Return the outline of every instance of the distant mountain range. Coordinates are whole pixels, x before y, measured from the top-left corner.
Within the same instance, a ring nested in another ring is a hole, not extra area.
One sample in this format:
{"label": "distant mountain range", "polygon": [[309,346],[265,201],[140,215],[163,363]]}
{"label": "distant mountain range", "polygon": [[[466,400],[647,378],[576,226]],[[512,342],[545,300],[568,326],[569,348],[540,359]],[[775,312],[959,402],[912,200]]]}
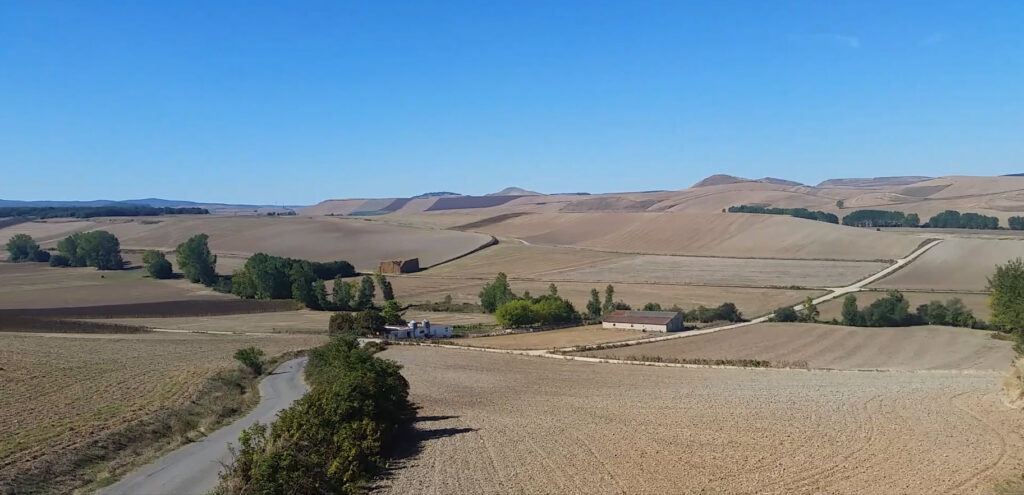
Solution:
{"label": "distant mountain range", "polygon": [[289,210],[302,207],[303,206],[260,205],[217,203],[210,203],[181,200],[173,200],[158,198],[145,198],[143,199],[72,201],[46,200],[33,201],[11,200],[0,199],[0,207],[90,207],[127,205],[138,206],[165,207],[200,207],[215,211],[262,210],[272,211],[277,210]]}

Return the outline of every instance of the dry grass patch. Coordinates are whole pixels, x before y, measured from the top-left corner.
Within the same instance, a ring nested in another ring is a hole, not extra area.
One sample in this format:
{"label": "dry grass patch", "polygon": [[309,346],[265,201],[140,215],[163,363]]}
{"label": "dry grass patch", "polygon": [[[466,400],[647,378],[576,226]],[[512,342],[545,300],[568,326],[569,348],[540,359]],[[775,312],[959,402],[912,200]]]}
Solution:
{"label": "dry grass patch", "polygon": [[144,419],[161,410],[192,401],[211,375],[237,366],[231,354],[238,348],[257,345],[270,356],[312,347],[324,343],[325,337],[292,335],[267,337],[153,334],[114,335],[34,334],[0,333],[0,417],[9,418],[0,424],[0,486],[15,475],[122,427]]}
{"label": "dry grass patch", "polygon": [[664,335],[660,333],[647,333],[636,330],[614,329],[605,329],[598,325],[592,325],[554,330],[522,333],[498,336],[483,337],[459,340],[458,343],[471,346],[501,349],[519,349],[528,350],[562,348],[583,345],[590,345],[625,341]]}
{"label": "dry grass patch", "polygon": [[1014,355],[1011,343],[990,338],[991,332],[961,328],[929,326],[892,328],[859,328],[817,324],[783,323],[765,323],[696,336],[613,349],[588,351],[581,354],[594,357],[625,359],[631,356],[656,356],[666,359],[748,359],[772,362],[806,362],[810,368],[854,369],[955,370],[1006,371]]}

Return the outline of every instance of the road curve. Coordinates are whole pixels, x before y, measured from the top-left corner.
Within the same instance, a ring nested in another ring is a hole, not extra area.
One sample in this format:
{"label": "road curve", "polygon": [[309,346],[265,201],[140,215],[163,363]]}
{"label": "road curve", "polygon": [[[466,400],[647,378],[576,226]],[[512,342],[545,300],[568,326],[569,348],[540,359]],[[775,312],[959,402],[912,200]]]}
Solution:
{"label": "road curve", "polygon": [[308,388],[302,378],[307,359],[303,357],[282,363],[273,373],[262,380],[258,387],[261,397],[258,406],[244,417],[198,441],[184,446],[129,474],[116,483],[96,493],[105,495],[203,495],[213,489],[217,483],[222,463],[230,461],[229,443],[236,444],[241,431],[257,422],[270,423],[275,419],[277,413],[305,394]]}

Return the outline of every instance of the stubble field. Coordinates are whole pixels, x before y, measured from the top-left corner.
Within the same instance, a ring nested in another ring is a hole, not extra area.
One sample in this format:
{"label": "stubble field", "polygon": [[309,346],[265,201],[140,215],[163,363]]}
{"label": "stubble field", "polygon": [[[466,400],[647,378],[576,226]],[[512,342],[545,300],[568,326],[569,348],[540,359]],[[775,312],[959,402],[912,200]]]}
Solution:
{"label": "stubble field", "polygon": [[864,493],[990,493],[997,482],[1019,475],[1024,449],[1024,417],[1003,405],[997,392],[1001,374],[824,372],[785,370],[688,369],[596,364],[468,351],[399,346],[382,354],[401,363],[411,384],[412,398],[419,406],[421,448],[377,484],[376,493],[458,494],[463,493]]}
{"label": "stubble field", "polygon": [[192,400],[207,378],[216,372],[237,365],[232,356],[236,349],[256,345],[270,356],[323,344],[325,337],[310,335],[288,335],[268,337],[158,334],[151,333],[126,335],[24,334],[0,332],[0,414],[5,420],[0,423],[0,482],[37,461],[98,437],[111,430],[144,418],[161,409]]}
{"label": "stubble field", "polygon": [[1014,356],[1011,343],[991,338],[991,332],[961,328],[929,326],[890,328],[858,328],[833,325],[793,323],[763,323],[714,333],[612,349],[589,351],[581,354],[594,357],[625,359],[652,356],[667,359],[752,359],[776,362],[806,362],[809,368],[846,369],[957,370],[1007,372]]}
{"label": "stubble field", "polygon": [[916,289],[923,290],[956,290],[977,291],[986,290],[988,277],[994,272],[996,264],[1002,264],[1011,259],[1024,256],[1024,240],[1006,240],[951,238],[944,241],[924,254],[917,260],[905,268],[871,285],[874,288]]}
{"label": "stubble field", "polygon": [[470,346],[499,349],[510,349],[531,350],[563,348],[579,345],[587,345],[620,342],[658,336],[664,334],[654,333],[647,333],[637,330],[615,329],[604,329],[599,325],[592,325],[554,330],[506,335],[474,338],[459,340],[459,344]]}

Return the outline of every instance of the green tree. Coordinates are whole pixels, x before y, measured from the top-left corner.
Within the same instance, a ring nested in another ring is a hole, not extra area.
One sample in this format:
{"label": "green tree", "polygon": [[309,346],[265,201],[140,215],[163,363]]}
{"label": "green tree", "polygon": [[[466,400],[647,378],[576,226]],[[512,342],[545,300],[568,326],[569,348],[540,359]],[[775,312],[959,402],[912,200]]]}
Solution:
{"label": "green tree", "polygon": [[289,279],[291,282],[291,295],[293,299],[303,304],[308,308],[316,310],[323,309],[314,290],[314,282],[318,281],[313,274],[310,263],[302,262],[292,264],[289,274]]}
{"label": "green tree", "polygon": [[608,284],[605,289],[605,294],[604,301],[602,305],[602,311],[605,315],[610,312],[614,309],[614,287],[610,284]]}
{"label": "green tree", "polygon": [[76,233],[69,236],[58,243],[58,250],[63,256],[67,257],[71,266],[91,266],[101,270],[115,270],[123,268],[124,262],[121,256],[119,241],[117,237],[105,231],[90,231],[92,232]]}
{"label": "green tree", "polygon": [[166,258],[163,252],[156,250],[148,250],[143,253],[142,260],[148,273],[152,278],[159,279],[168,279],[173,276],[172,265]]}
{"label": "green tree", "polygon": [[857,298],[852,294],[850,294],[845,297],[843,302],[841,316],[843,324],[849,326],[862,326],[862,317],[857,304]]}
{"label": "green tree", "polygon": [[40,249],[35,240],[31,236],[21,233],[11,237],[7,243],[7,248],[9,255],[8,260],[13,262],[32,261],[36,261],[39,256]]}
{"label": "green tree", "polygon": [[372,307],[370,307],[357,313],[355,317],[357,328],[363,335],[369,335],[378,334],[383,332],[387,323],[380,311]]}
{"label": "green tree", "polygon": [[643,306],[642,310],[645,311],[662,311],[662,307],[661,307],[660,303],[652,302],[648,302]]}
{"label": "green tree", "polygon": [[508,302],[517,299],[509,284],[505,273],[499,272],[494,281],[489,284],[485,285],[479,293],[480,303],[484,310],[490,313],[495,312],[498,307]]}
{"label": "green tree", "polygon": [[988,278],[988,288],[990,292],[989,306],[992,312],[991,322],[994,326],[1003,330],[1017,332],[1019,336],[1024,334],[1024,280],[1024,260],[1017,258],[1009,261],[1004,265],[997,265],[994,274]]}
{"label": "green tree", "polygon": [[790,306],[785,306],[777,309],[775,311],[770,319],[773,322],[794,322],[799,321],[799,316],[796,310]]}
{"label": "green tree", "polygon": [[385,275],[378,271],[375,273],[376,285],[380,288],[382,297],[384,301],[390,301],[395,299],[392,285],[385,276]]}
{"label": "green tree", "polygon": [[556,296],[547,295],[540,298],[536,301],[532,303],[532,310],[534,317],[534,322],[545,324],[551,324],[571,322],[578,320],[578,316],[572,304],[568,301]]}
{"label": "green tree", "polygon": [[316,302],[317,310],[326,310],[331,308],[331,302],[328,298],[325,284],[323,280],[317,279],[313,283],[313,300]]}
{"label": "green tree", "polygon": [[863,324],[870,327],[892,327],[905,326],[912,323],[912,316],[909,311],[909,303],[899,291],[888,291],[886,296],[875,301],[862,311],[863,317]]}
{"label": "green tree", "polygon": [[264,365],[263,360],[264,353],[261,349],[254,347],[249,347],[236,350],[234,358],[247,368],[257,375],[262,374]]}
{"label": "green tree", "polygon": [[496,309],[495,314],[496,322],[503,327],[510,328],[518,327],[528,325],[536,322],[537,318],[532,305],[529,301],[521,300],[513,300],[505,303]]}
{"label": "green tree", "polygon": [[403,316],[403,312],[399,303],[396,300],[392,299],[385,302],[380,314],[384,318],[386,325],[404,325],[407,323]]}
{"label": "green tree", "polygon": [[78,247],[78,234],[73,234],[58,242],[57,246],[59,254],[68,259],[68,266],[77,267],[81,267],[86,266],[85,259],[79,252]]}
{"label": "green tree", "polygon": [[332,315],[329,321],[328,331],[331,336],[336,336],[342,334],[350,334],[354,335],[358,334],[357,322],[354,314],[346,312],[340,312]]}
{"label": "green tree", "polygon": [[557,286],[553,283],[550,283],[548,289],[548,295],[553,297],[557,297],[558,295],[558,290]]}
{"label": "green tree", "polygon": [[817,322],[820,312],[809,295],[805,300],[800,316],[800,321],[805,322]]}
{"label": "green tree", "polygon": [[70,266],[70,260],[65,256],[61,254],[56,254],[51,256],[49,262],[49,266],[54,267],[65,267]]}
{"label": "green tree", "polygon": [[375,290],[373,278],[368,275],[364,275],[361,280],[355,300],[355,309],[364,310],[373,307],[373,302],[375,295]]}
{"label": "green tree", "polygon": [[596,318],[600,316],[602,312],[602,306],[599,293],[596,288],[591,290],[590,299],[587,305],[587,312],[592,318]]}
{"label": "green tree", "polygon": [[208,244],[208,236],[204,233],[194,235],[184,242],[178,245],[176,251],[178,267],[189,281],[209,286],[215,285],[217,279],[215,267],[216,263],[216,257],[210,250]]}
{"label": "green tree", "polygon": [[345,281],[339,276],[334,279],[333,294],[333,303],[337,310],[344,311],[351,310],[355,293],[355,285],[351,282]]}

